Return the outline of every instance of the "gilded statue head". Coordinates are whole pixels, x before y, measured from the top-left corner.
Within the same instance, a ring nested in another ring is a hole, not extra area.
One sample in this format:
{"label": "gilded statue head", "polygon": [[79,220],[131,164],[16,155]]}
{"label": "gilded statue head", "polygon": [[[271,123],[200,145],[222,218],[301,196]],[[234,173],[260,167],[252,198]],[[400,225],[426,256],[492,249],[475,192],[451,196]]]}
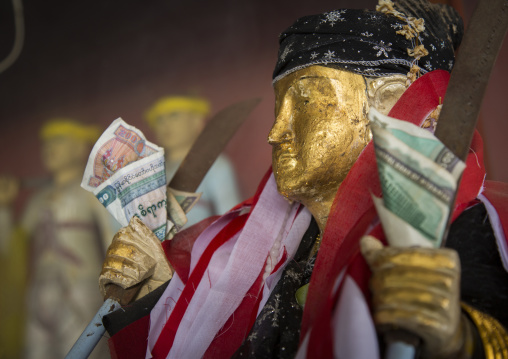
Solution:
{"label": "gilded statue head", "polygon": [[309,209],[323,229],[337,189],[371,138],[367,116],[371,106],[386,114],[409,85],[419,76],[437,69],[451,70],[454,58],[454,51],[460,42],[463,28],[460,16],[450,8],[420,0],[400,0],[395,3],[385,0],[374,11],[350,9],[337,10],[301,18],[281,34],[278,58],[273,75],[273,80],[276,99],[275,110],[276,119],[267,140],[273,147],[272,167],[280,193],[290,199],[301,202]]}
{"label": "gilded statue head", "polygon": [[362,76],[345,71],[319,66],[312,66],[292,73],[275,84],[275,122],[269,134],[268,140],[273,148],[272,166],[280,193],[291,199],[300,200],[302,196],[313,196],[317,193],[336,191],[360,153],[370,140],[370,134],[367,117],[368,106],[365,80]]}
{"label": "gilded statue head", "polygon": [[405,90],[405,77],[396,75],[375,79],[368,79],[361,75],[339,69],[315,65],[295,71],[277,82],[274,87],[275,93],[275,115],[276,119],[267,139],[272,146],[272,167],[279,192],[289,199],[301,202],[311,209],[316,203],[330,205],[338,188],[362,151],[371,139],[371,135],[367,115],[370,106],[375,103],[386,114]]}

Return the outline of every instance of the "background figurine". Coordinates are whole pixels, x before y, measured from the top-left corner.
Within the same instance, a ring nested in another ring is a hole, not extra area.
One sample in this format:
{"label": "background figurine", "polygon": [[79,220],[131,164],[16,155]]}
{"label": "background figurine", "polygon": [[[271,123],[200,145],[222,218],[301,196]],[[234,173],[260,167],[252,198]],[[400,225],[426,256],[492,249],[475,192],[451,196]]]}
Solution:
{"label": "background figurine", "polygon": [[[7,340],[9,328],[3,327],[21,321],[20,312],[5,305],[24,302],[22,297],[16,296],[22,293],[20,281],[25,281],[24,276],[27,270],[25,358],[63,358],[102,302],[97,292],[97,267],[104,258],[105,252],[118,225],[94,197],[80,187],[85,164],[92,145],[100,135],[99,128],[66,119],[56,119],[45,123],[40,132],[42,143],[42,160],[51,177],[51,182],[33,196],[26,207],[19,223],[14,223],[10,205],[16,198],[19,186],[15,179],[6,177],[0,178],[0,236],[2,265],[11,267],[9,276],[17,279],[11,290],[5,287],[2,291],[2,315],[2,337]],[[101,358],[106,354],[104,341],[94,355]],[[10,347],[14,343],[4,343]]]}
{"label": "background figurine", "polygon": [[[507,316],[504,309],[508,288],[506,237],[506,220],[496,206],[503,203],[496,194],[506,193],[506,185],[485,182],[481,138],[474,136],[453,215],[454,219],[445,249],[383,247],[382,243],[364,235],[385,239],[370,195],[381,195],[367,112],[373,107],[396,118],[422,126],[436,117],[454,62],[454,52],[463,37],[462,20],[452,8],[419,0],[381,1],[376,11],[343,9],[301,18],[281,34],[279,55],[273,76],[276,101],[275,121],[268,138],[273,149],[272,170],[263,179],[255,196],[224,216],[197,235],[192,227],[162,245],[175,273],[169,284],[133,303],[116,317],[129,317],[134,323],[122,329],[112,329],[111,347],[117,357],[138,353],[155,357],[346,358],[379,358],[385,343],[379,339],[389,328],[402,328],[418,335],[422,358],[490,357],[508,358]],[[115,267],[125,259],[112,249],[100,275],[114,281]],[[125,258],[142,262],[147,249]],[[117,247],[129,244],[128,238],[116,237]],[[155,305],[146,316],[147,302]]]}
{"label": "background figurine", "polygon": [[[146,118],[156,137],[156,143],[165,149],[167,180],[171,179],[204,126],[205,119],[210,111],[210,104],[204,98],[175,96],[161,98],[146,112]],[[220,155],[206,175],[197,191],[203,193],[199,201],[188,215],[187,227],[198,222],[203,219],[213,215],[225,213],[240,201],[240,194],[232,165],[225,155]]]}

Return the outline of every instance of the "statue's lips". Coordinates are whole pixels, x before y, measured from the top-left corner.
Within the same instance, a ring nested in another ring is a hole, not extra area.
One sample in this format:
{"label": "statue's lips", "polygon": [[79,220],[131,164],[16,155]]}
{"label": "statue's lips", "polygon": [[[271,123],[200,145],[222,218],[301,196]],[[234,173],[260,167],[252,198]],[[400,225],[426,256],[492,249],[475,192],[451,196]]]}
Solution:
{"label": "statue's lips", "polygon": [[296,156],[295,154],[283,153],[279,153],[275,152],[273,156],[274,163],[277,167],[278,169],[285,168],[293,168],[295,167],[297,163]]}
{"label": "statue's lips", "polygon": [[281,161],[286,160],[293,160],[296,156],[293,154],[283,153],[281,154],[277,154],[276,156],[277,160]]}

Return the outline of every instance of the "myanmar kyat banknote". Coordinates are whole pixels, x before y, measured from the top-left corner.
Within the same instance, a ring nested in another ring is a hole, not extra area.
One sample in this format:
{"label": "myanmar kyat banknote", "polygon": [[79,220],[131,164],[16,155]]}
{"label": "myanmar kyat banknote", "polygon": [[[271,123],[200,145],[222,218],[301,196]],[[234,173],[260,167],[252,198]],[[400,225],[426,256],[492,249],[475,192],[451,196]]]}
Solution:
{"label": "myanmar kyat banknote", "polygon": [[391,118],[371,109],[369,113],[380,180],[383,195],[382,199],[373,198],[390,245],[401,246],[413,246],[440,247],[457,189],[457,182],[466,166],[429,131],[407,122]]}
{"label": "myanmar kyat banknote", "polygon": [[132,216],[138,216],[147,227],[151,229],[160,240],[164,240],[167,229],[167,214],[166,209],[167,203],[164,149],[146,140],[141,131],[134,127],[129,125],[120,118],[113,122],[101,136],[93,148],[88,160],[81,186],[94,194],[122,226],[127,226]]}

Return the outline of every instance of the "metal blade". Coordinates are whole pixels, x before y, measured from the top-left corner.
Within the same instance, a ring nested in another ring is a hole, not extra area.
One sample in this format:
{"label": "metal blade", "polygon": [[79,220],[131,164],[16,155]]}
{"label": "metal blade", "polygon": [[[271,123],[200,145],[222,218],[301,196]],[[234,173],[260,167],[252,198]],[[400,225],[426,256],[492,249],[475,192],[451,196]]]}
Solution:
{"label": "metal blade", "polygon": [[448,148],[462,160],[466,159],[489,78],[508,26],[508,0],[480,0],[471,19],[470,24],[466,32],[458,54],[456,63],[452,73],[439,119],[435,134]]}
{"label": "metal blade", "polygon": [[168,186],[175,189],[188,192],[195,192],[204,177],[218,156],[223,150],[233,135],[242,124],[251,112],[259,103],[262,99],[256,98],[236,103],[222,110],[213,117],[207,124],[204,129],[196,140],[191,149],[179,167]]}

